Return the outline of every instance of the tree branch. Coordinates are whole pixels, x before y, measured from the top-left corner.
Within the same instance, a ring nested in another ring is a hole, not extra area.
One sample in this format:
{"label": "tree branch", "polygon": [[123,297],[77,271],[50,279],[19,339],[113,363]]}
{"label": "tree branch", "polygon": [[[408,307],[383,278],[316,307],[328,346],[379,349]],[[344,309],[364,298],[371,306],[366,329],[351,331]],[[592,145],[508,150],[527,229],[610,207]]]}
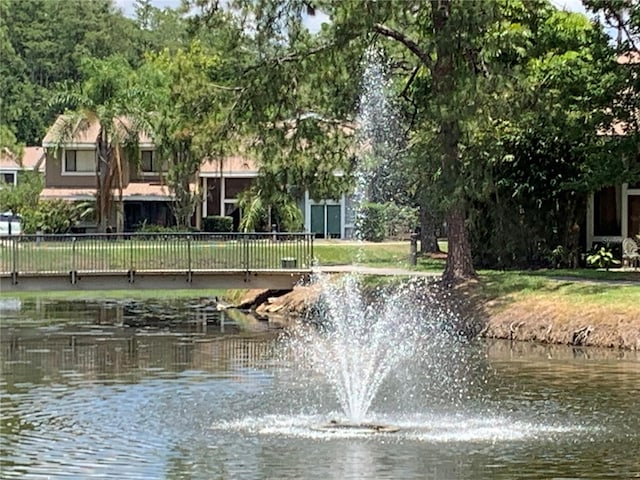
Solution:
{"label": "tree branch", "polygon": [[432,61],[429,55],[413,40],[401,32],[388,27],[382,24],[375,24],[373,28],[378,33],[389,38],[391,38],[401,43],[409,50],[417,56],[427,68],[431,69],[432,65]]}
{"label": "tree branch", "polygon": [[405,86],[400,94],[400,97],[407,98],[405,97],[410,87],[415,79],[420,68],[419,64],[413,71],[410,77]]}
{"label": "tree branch", "polygon": [[623,31],[627,37],[627,39],[631,46],[634,51],[638,52],[638,46],[637,46],[632,36],[627,27],[626,23],[620,14],[620,12],[615,9],[611,9],[611,16],[612,14],[618,23],[617,27],[623,30]]}
{"label": "tree branch", "polygon": [[211,83],[211,86],[216,89],[227,91],[240,92],[242,92],[246,89],[242,87],[231,87],[217,84]]}
{"label": "tree branch", "polygon": [[324,44],[308,50],[290,53],[281,57],[274,57],[268,58],[256,64],[251,65],[244,70],[244,74],[266,66],[281,65],[285,63],[296,61],[302,58],[317,54],[334,46],[330,44]]}

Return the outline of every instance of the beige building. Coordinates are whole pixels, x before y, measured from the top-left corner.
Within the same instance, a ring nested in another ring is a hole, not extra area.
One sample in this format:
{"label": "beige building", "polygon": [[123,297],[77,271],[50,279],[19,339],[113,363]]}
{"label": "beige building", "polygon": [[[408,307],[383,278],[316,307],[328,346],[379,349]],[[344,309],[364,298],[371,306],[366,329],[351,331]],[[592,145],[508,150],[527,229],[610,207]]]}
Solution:
{"label": "beige building", "polygon": [[36,171],[44,175],[45,167],[45,153],[43,148],[39,147],[24,147],[22,158],[17,158],[12,154],[6,151],[0,153],[0,189],[4,185],[17,185],[19,182],[20,173],[26,171]]}

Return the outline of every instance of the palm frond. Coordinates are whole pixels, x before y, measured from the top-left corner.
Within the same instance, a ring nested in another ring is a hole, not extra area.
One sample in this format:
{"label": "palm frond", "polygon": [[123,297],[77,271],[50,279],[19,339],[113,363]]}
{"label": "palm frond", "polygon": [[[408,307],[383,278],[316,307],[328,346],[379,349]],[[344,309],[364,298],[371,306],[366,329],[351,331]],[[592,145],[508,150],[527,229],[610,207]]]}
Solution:
{"label": "palm frond", "polygon": [[266,214],[266,210],[265,205],[261,196],[261,191],[250,189],[240,196],[239,200],[239,204],[243,211],[243,213],[239,227],[241,231],[246,232],[255,231],[264,219]]}

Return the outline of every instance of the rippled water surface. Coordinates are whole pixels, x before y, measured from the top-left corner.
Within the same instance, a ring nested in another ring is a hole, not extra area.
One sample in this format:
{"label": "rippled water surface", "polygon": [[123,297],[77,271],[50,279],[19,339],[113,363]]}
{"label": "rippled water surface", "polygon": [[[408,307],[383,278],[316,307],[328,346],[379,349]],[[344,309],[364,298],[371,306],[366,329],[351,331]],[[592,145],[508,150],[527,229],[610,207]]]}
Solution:
{"label": "rippled water surface", "polygon": [[499,343],[462,345],[472,368],[458,369],[448,366],[438,373],[417,365],[413,381],[428,383],[433,376],[467,375],[456,382],[437,382],[452,389],[464,382],[475,387],[459,391],[430,392],[419,397],[403,394],[401,385],[391,382],[372,406],[371,421],[399,426],[399,432],[370,435],[352,431],[324,432],[315,427],[341,417],[332,392],[320,378],[307,378],[295,368],[295,360],[277,355],[277,330],[267,323],[233,317],[220,322],[220,315],[206,302],[197,300],[140,304],[134,302],[2,303],[1,353],[1,478],[57,478],[332,479],[362,478],[391,479],[426,478],[453,479],[504,478],[640,478],[640,361],[636,353]]}

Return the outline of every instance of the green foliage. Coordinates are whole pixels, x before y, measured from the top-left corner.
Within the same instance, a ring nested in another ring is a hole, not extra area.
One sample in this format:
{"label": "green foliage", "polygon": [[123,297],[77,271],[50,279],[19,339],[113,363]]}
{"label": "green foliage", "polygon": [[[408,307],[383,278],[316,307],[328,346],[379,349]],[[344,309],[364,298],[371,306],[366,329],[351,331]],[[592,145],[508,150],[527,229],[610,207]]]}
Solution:
{"label": "green foliage", "polygon": [[17,214],[24,214],[24,212],[32,210],[37,206],[39,197],[44,185],[43,177],[38,173],[30,171],[19,172],[17,185],[3,185],[0,189],[0,212],[11,211]]}
{"label": "green foliage", "polygon": [[225,216],[209,216],[204,218],[203,219],[203,231],[208,232],[233,232],[233,218]]}
{"label": "green foliage", "polygon": [[140,133],[149,130],[144,109],[149,93],[146,89],[140,88],[136,74],[123,56],[113,56],[103,60],[88,58],[83,59],[81,69],[85,77],[83,84],[72,84],[64,91],[52,98],[52,104],[58,106],[67,105],[73,108],[65,114],[60,116],[50,131],[56,150],[65,143],[74,141],[75,135],[86,131],[95,124],[99,127],[95,141],[97,158],[95,175],[96,181],[96,221],[99,232],[105,232],[112,227],[113,197],[115,191],[123,192],[124,158],[133,159],[138,158],[138,145]]}
{"label": "green foliage", "polygon": [[251,188],[240,194],[238,204],[242,209],[243,214],[240,224],[240,230],[245,232],[256,231],[271,231],[271,225],[275,224],[278,231],[285,231],[292,232],[301,231],[303,223],[303,216],[296,200],[288,190],[286,184],[276,185],[269,179],[265,177],[258,177],[255,184]]}
{"label": "green foliage", "polygon": [[418,227],[418,215],[416,209],[411,207],[401,206],[393,202],[380,203],[370,202],[365,202],[362,207],[358,222],[358,230],[363,240],[378,242],[391,238],[407,238]]}
{"label": "green foliage", "polygon": [[24,209],[21,213],[23,217],[23,232],[26,234],[33,234],[40,232],[47,234],[60,234],[69,232],[70,228],[76,224],[81,218],[82,213],[76,204],[60,199],[54,200],[40,200],[36,206],[32,206]]}
{"label": "green foliage", "polygon": [[[374,46],[387,60],[388,88],[399,109],[398,119],[376,118],[379,131],[391,127],[407,133],[399,143],[370,145],[374,156],[395,159],[379,176],[402,204],[418,204],[424,210],[464,222],[452,231],[448,273],[468,275],[465,226],[469,227],[473,258],[478,266],[512,267],[517,266],[575,265],[588,192],[613,184],[640,180],[638,121],[639,63],[615,64],[614,53],[638,54],[640,19],[639,3],[625,0],[585,0],[585,5],[621,34],[615,53],[602,27],[578,14],[560,11],[543,0],[431,1],[379,2],[347,0],[310,5],[297,0],[233,1],[224,9],[216,0],[186,2],[179,9],[159,9],[147,0],[137,2],[136,21],[124,17],[110,0],[0,0],[0,43],[3,47],[0,68],[0,144],[17,154],[22,143],[37,144],[57,114],[70,107],[69,128],[79,119],[99,119],[104,134],[99,154],[109,167],[98,173],[97,220],[105,228],[111,208],[110,192],[119,190],[118,154],[135,149],[136,137],[113,128],[113,119],[122,114],[132,118],[131,133],[141,129],[153,134],[158,156],[168,166],[164,180],[177,201],[173,203],[177,224],[188,226],[199,198],[193,181],[200,161],[239,154],[257,160],[260,175],[253,189],[241,198],[243,230],[264,229],[277,222],[279,229],[295,230],[301,228],[300,195],[307,189],[313,199],[337,198],[351,188],[356,145],[355,125],[367,49]],[[385,235],[396,235],[413,223],[412,215],[397,211],[387,215]],[[332,19],[317,34],[307,30],[303,20],[316,7]],[[602,136],[615,119],[625,136]],[[1,192],[0,201],[15,206],[33,201],[3,200],[11,192]]]}
{"label": "green foliage", "polygon": [[136,233],[179,233],[192,232],[197,230],[193,228],[186,228],[178,226],[168,226],[153,224],[148,224],[145,222],[136,228]]}
{"label": "green foliage", "polygon": [[598,268],[605,268],[607,271],[613,265],[619,265],[621,262],[615,258],[611,250],[605,246],[602,246],[594,252],[587,256],[587,261],[588,265]]}
{"label": "green foliage", "polygon": [[20,159],[22,158],[24,145],[17,141],[14,131],[6,124],[0,124],[0,155]]}
{"label": "green foliage", "polygon": [[384,240],[387,232],[386,223],[385,207],[383,204],[375,203],[364,203],[361,208],[360,215],[358,219],[357,231],[359,232],[359,235],[363,240],[375,242],[380,242]]}
{"label": "green foliage", "polygon": [[219,75],[217,71],[221,63],[218,53],[202,46],[200,42],[193,42],[188,48],[173,50],[165,49],[157,54],[148,56],[147,61],[140,71],[140,79],[146,90],[152,92],[146,107],[150,113],[149,119],[157,155],[161,164],[166,166],[166,179],[168,187],[175,199],[172,206],[178,226],[188,226],[200,197],[192,185],[203,158],[212,158],[219,150],[221,137],[219,112],[224,109],[228,99],[220,96],[217,84],[213,83]]}
{"label": "green foliage", "polygon": [[0,89],[3,93],[1,101],[0,119],[15,131],[18,141],[31,145],[38,144],[59,111],[48,104],[49,98],[57,92],[61,83],[80,83],[86,78],[81,66],[87,58],[103,59],[117,53],[133,62],[140,53],[136,46],[135,23],[115,10],[112,0],[3,0],[1,5],[0,24],[0,43],[2,47],[3,61],[0,65]]}
{"label": "green foliage", "polygon": [[384,212],[386,228],[386,238],[408,238],[411,233],[415,232],[419,222],[417,209],[411,207],[399,205],[393,202],[388,202],[384,204]]}

